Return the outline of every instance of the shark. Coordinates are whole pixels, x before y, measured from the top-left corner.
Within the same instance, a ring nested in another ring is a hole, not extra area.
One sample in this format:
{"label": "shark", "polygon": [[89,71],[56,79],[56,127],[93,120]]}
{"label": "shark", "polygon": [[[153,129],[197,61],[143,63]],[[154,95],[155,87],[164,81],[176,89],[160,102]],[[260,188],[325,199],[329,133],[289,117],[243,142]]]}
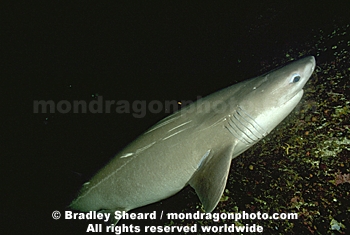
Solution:
{"label": "shark", "polygon": [[[284,66],[257,77],[249,79],[216,92],[198,100],[158,122],[121,151],[90,180],[83,185],[78,195],[68,207],[82,212],[95,211],[113,213],[117,211],[127,212],[133,209],[163,200],[177,193],[188,185],[194,188],[206,212],[212,212],[219,202],[225,188],[232,160],[261,140],[291,113],[303,96],[303,88],[315,69],[316,61],[312,55],[292,62]],[[111,222],[115,224],[119,221],[112,217]]]}

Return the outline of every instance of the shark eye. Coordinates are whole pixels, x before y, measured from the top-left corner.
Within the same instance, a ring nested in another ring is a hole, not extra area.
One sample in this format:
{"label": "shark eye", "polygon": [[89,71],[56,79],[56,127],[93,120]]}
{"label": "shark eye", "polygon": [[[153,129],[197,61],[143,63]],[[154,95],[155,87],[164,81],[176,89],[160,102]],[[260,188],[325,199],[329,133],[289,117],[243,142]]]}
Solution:
{"label": "shark eye", "polygon": [[289,83],[295,83],[299,81],[301,77],[300,76],[299,74],[293,74],[291,78]]}

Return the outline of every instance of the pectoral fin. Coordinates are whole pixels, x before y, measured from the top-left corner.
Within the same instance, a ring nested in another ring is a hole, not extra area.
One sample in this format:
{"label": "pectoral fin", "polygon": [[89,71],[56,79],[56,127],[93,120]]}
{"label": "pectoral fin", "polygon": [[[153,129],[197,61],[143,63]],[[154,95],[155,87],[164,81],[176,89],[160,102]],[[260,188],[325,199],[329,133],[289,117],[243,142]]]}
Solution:
{"label": "pectoral fin", "polygon": [[206,212],[211,212],[215,208],[219,201],[225,188],[229,172],[233,151],[235,144],[219,151],[212,151],[202,164],[193,176],[189,182],[189,183],[195,190],[199,198],[203,205]]}

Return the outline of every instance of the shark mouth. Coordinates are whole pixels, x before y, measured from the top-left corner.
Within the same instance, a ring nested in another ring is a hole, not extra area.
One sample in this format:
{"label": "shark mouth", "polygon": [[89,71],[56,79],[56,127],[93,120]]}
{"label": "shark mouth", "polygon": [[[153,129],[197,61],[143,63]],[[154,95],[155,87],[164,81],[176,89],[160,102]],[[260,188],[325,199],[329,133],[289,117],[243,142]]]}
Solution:
{"label": "shark mouth", "polygon": [[304,91],[305,90],[301,89],[300,90],[294,93],[293,94],[288,100],[283,103],[283,105],[284,105],[290,102],[290,101],[299,97],[299,99],[297,103],[298,103],[303,95]]}

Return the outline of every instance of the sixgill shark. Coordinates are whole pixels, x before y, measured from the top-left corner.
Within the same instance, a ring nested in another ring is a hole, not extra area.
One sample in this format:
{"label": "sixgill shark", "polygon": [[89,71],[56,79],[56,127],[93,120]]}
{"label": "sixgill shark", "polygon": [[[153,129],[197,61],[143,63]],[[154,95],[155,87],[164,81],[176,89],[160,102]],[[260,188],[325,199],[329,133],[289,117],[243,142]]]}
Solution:
{"label": "sixgill shark", "polygon": [[229,172],[231,160],[236,157],[262,139],[278,125],[295,107],[301,99],[304,86],[312,74],[316,65],[314,56],[309,56],[263,75],[236,84],[205,97],[180,110],[157,123],[125,148],[117,155],[88,182],[84,184],[78,196],[69,207],[83,212],[96,211],[113,213],[117,211],[126,211],[159,201],[175,194],[188,185],[194,188],[206,212],[210,212],[217,206],[225,187]]}

